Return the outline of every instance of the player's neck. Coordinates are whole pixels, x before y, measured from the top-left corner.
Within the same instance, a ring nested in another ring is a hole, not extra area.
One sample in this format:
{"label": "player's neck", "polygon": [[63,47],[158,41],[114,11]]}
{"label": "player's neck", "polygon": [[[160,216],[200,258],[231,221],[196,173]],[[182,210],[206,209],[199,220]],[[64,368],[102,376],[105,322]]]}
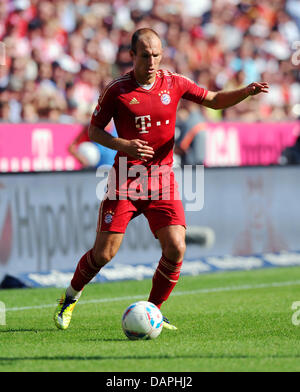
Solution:
{"label": "player's neck", "polygon": [[153,85],[156,79],[156,73],[152,76],[148,78],[149,77],[145,77],[145,75],[141,75],[137,74],[134,70],[134,76],[137,83],[142,86]]}

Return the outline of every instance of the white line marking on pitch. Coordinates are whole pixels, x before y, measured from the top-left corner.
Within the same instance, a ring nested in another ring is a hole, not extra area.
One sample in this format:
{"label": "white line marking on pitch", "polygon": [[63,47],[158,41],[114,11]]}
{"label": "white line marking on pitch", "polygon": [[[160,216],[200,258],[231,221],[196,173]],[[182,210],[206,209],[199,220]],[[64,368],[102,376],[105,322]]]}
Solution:
{"label": "white line marking on pitch", "polygon": [[[278,282],[257,284],[255,285],[247,285],[233,286],[213,288],[202,289],[187,291],[175,291],[171,296],[178,296],[198,294],[204,294],[220,292],[227,292],[234,291],[255,289],[277,287],[291,286],[296,285],[300,285],[300,280],[296,280],[294,281]],[[78,302],[78,305],[82,305],[96,303],[104,303],[115,302],[120,301],[143,300],[148,297],[148,293],[143,295],[127,296],[111,298],[105,298],[90,300],[83,300]],[[45,305],[30,306],[7,308],[6,307],[6,311],[18,311],[49,308],[57,306],[54,304],[43,304]]]}

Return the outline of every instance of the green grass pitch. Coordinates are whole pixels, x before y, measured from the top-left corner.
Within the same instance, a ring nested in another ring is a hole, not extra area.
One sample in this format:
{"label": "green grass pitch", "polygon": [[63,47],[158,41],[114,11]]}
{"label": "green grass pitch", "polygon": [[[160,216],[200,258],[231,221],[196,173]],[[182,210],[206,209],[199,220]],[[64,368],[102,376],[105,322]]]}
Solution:
{"label": "green grass pitch", "polygon": [[122,332],[121,323],[122,313],[129,304],[140,299],[146,300],[151,286],[151,280],[98,284],[91,284],[86,287],[80,301],[74,310],[72,323],[67,331],[57,330],[52,320],[56,300],[63,290],[55,288],[7,290],[0,290],[0,300],[6,305],[6,325],[0,325],[0,372],[24,372],[81,371],[104,372],[148,372],[257,371],[300,371],[300,326],[292,322],[293,313],[292,304],[300,299],[300,267],[290,267],[238,272],[226,272],[181,278],[172,295],[162,308],[162,312],[178,327],[178,331],[163,330],[158,339],[147,341],[129,341]]}

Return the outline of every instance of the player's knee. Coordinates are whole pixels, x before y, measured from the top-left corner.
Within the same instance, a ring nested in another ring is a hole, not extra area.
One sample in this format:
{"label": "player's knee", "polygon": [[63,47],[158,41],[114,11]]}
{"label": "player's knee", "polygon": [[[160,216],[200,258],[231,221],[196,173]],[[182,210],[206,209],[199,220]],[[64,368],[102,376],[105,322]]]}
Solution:
{"label": "player's knee", "polygon": [[184,254],[186,249],[186,245],[184,241],[174,241],[167,244],[166,244],[163,250],[164,255],[170,260],[175,261],[173,262],[178,262],[183,260]]}
{"label": "player's knee", "polygon": [[114,256],[113,252],[106,250],[97,251],[94,247],[93,251],[94,250],[93,254],[94,258],[95,261],[98,266],[103,266],[110,262]]}

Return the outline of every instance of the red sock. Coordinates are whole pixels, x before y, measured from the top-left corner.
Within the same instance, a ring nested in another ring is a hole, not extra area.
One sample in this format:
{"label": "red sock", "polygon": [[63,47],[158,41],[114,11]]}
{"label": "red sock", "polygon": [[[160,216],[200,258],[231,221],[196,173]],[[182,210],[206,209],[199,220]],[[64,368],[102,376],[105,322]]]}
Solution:
{"label": "red sock", "polygon": [[87,253],[83,255],[78,264],[76,270],[72,279],[71,284],[72,288],[77,291],[81,291],[85,285],[91,281],[98,273],[102,267],[97,266],[97,265],[92,254],[92,249],[87,252]]}
{"label": "red sock", "polygon": [[162,255],[152,280],[152,289],[148,301],[154,303],[159,309],[163,302],[167,300],[172,291],[176,284],[179,278],[182,264],[182,261],[178,263],[175,263],[168,259],[163,255]]}

